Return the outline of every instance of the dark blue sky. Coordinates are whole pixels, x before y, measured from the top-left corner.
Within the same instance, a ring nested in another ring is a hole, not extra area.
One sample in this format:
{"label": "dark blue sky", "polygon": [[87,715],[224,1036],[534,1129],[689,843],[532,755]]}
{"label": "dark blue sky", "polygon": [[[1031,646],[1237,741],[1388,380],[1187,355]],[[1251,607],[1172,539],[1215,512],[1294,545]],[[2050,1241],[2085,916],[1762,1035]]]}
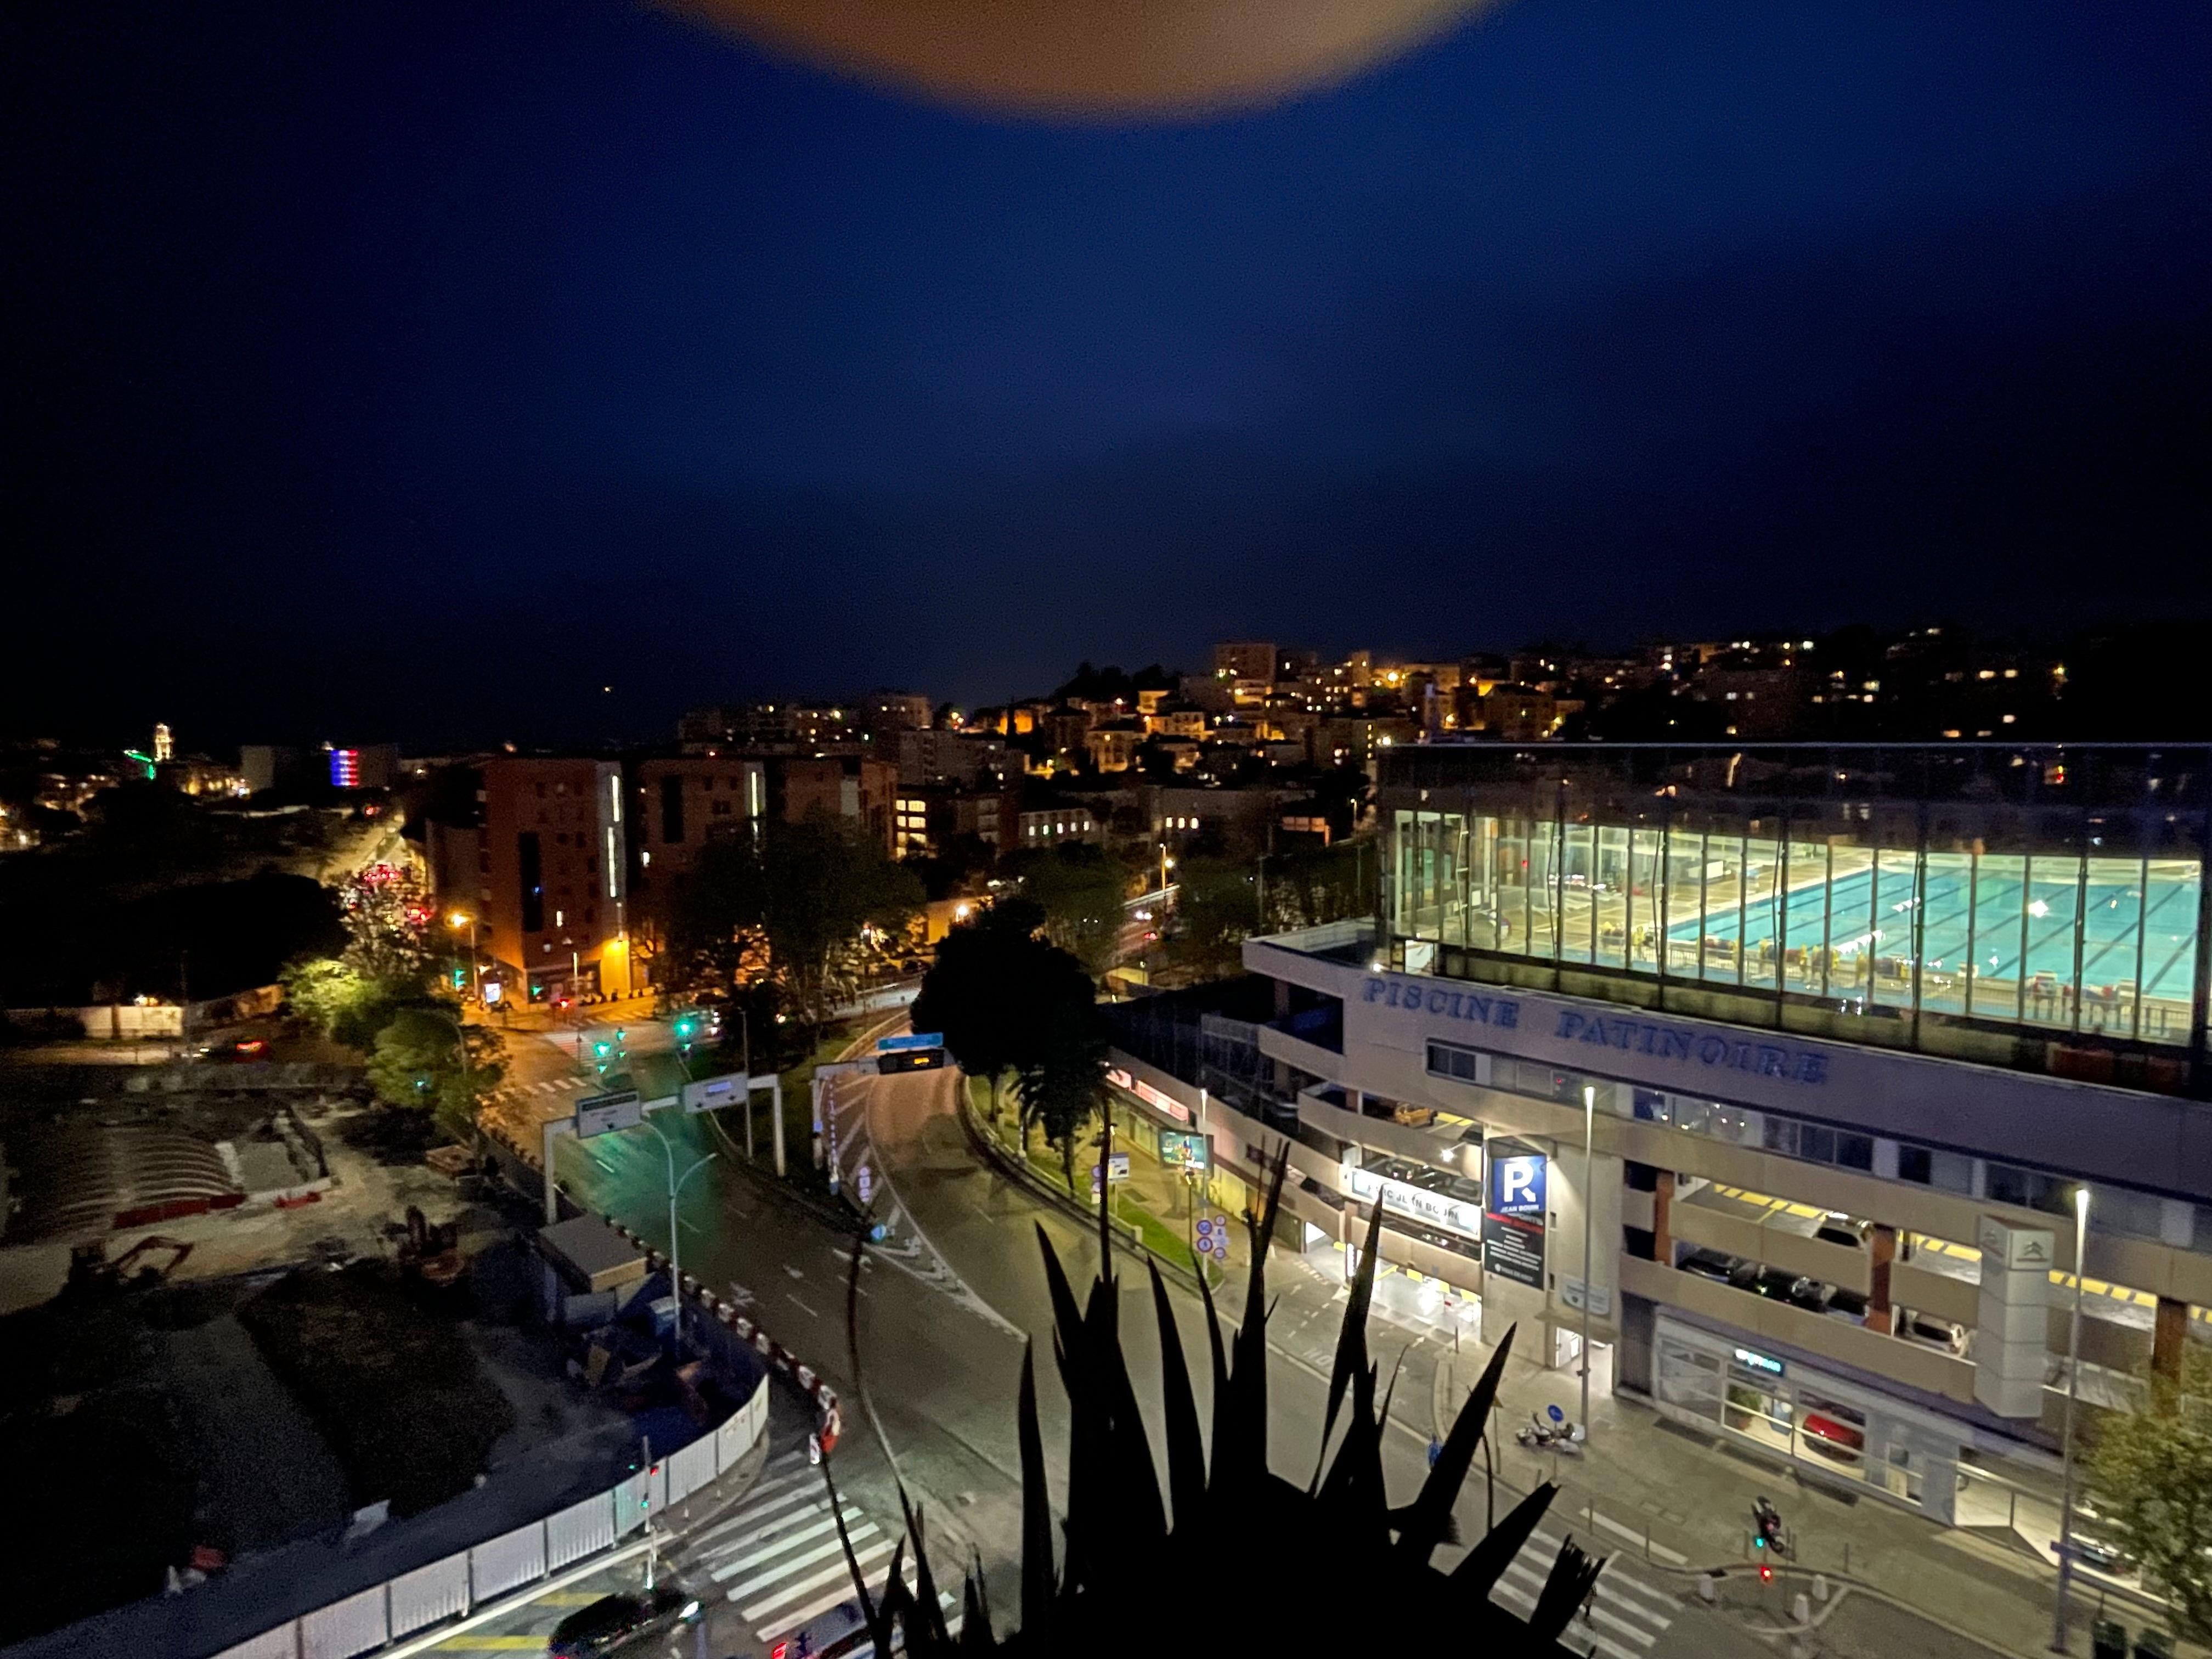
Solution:
{"label": "dark blue sky", "polygon": [[2202,5],[1521,1],[1349,86],[1243,118],[1146,127],[1030,125],[927,106],[817,74],[617,0],[162,4],[17,0],[0,29],[11,73],[9,536],[29,567],[13,726],[170,721],[199,735],[552,736],[652,732],[687,700],[906,683],[973,701],[1047,683],[1077,659],[1196,661],[1208,640],[1242,633],[1425,653],[1558,636],[1601,641],[1938,615],[2023,629],[2212,607],[2207,385],[2212,385],[2212,16]]}

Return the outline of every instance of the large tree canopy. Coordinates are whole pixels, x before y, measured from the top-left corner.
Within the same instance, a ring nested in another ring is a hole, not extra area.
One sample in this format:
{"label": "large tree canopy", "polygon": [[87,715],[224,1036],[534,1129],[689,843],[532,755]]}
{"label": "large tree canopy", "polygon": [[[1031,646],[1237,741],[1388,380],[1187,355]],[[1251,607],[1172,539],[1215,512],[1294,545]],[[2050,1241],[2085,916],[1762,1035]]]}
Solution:
{"label": "large tree canopy", "polygon": [[895,928],[904,925],[923,902],[920,883],[872,839],[833,818],[817,815],[794,823],[770,820],[757,835],[740,835],[711,841],[673,892],[670,925],[673,976],[693,987],[732,989],[757,967],[769,975],[786,1006],[811,1025],[821,1023],[847,988],[859,957],[863,927]]}

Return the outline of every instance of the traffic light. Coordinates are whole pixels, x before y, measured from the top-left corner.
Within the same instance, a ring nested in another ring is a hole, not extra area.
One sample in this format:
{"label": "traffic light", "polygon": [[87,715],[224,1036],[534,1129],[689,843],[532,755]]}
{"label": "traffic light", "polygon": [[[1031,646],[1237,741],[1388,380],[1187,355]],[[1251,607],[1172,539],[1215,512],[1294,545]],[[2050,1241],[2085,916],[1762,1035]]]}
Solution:
{"label": "traffic light", "polygon": [[596,1068],[603,1076],[605,1073],[612,1054],[611,1045],[605,1039],[594,1041],[593,1047]]}
{"label": "traffic light", "polygon": [[1770,1564],[1763,1560],[1759,1563],[1759,1571],[1760,1579],[1763,1583],[1771,1582],[1773,1576],[1773,1570]]}

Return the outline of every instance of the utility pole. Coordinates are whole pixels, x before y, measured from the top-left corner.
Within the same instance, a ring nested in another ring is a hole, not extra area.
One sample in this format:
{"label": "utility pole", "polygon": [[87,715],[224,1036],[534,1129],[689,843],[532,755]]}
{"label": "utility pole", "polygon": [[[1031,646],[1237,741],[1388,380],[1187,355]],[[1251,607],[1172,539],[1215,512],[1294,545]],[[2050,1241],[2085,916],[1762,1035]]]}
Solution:
{"label": "utility pole", "polygon": [[1595,1291],[1592,1259],[1594,1192],[1592,1184],[1595,1085],[1585,1084],[1583,1093],[1585,1109],[1585,1136],[1582,1201],[1583,1212],[1583,1266],[1580,1352],[1580,1413],[1586,1444],[1589,1432],[1590,1319]]}
{"label": "utility pole", "polygon": [[[755,1159],[754,1121],[751,1098],[749,1014],[741,1002],[735,1006],[741,1026],[742,1066],[747,1079],[744,1115],[745,1154],[750,1164]],[[779,1174],[781,1159],[778,1157]]]}
{"label": "utility pole", "polygon": [[2080,1334],[2082,1312],[2083,1282],[2090,1192],[2086,1182],[2077,1188],[2075,1200],[2076,1224],[2074,1297],[2069,1330],[2068,1389],[2064,1414],[2061,1528],[2058,1543],[2058,1567],[2051,1650],[2058,1653],[2067,1652],[2069,1604],[2073,1565],[2072,1522],[2074,1510],[2075,1407],[2078,1397]]}
{"label": "utility pole", "polygon": [[678,1211],[678,1194],[684,1184],[719,1155],[710,1152],[695,1161],[679,1179],[675,1171],[672,1144],[649,1117],[645,1121],[661,1142],[666,1161],[671,1283],[676,1310],[672,1344],[675,1353],[680,1358],[684,1304],[680,1264],[680,1228]]}

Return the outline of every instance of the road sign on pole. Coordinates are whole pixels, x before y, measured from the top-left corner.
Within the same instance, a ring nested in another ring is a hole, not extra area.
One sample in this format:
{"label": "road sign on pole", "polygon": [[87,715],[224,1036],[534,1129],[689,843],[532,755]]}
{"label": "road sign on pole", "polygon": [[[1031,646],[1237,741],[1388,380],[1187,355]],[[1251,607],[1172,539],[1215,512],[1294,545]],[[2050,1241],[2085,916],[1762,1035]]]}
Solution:
{"label": "road sign on pole", "polygon": [[883,1037],[878,1040],[875,1048],[877,1053],[883,1054],[940,1048],[945,1045],[942,1033],[910,1033]]}
{"label": "road sign on pole", "polygon": [[860,1202],[864,1210],[871,1204],[873,1182],[872,1169],[864,1162],[856,1170],[855,1183]]}
{"label": "road sign on pole", "polygon": [[638,1091],[632,1090],[578,1099],[575,1109],[575,1134],[581,1139],[635,1127],[643,1121],[643,1112]]}
{"label": "road sign on pole", "polygon": [[721,1075],[686,1083],[681,1091],[682,1103],[686,1112],[695,1114],[743,1103],[748,1096],[749,1078],[741,1073]]}

